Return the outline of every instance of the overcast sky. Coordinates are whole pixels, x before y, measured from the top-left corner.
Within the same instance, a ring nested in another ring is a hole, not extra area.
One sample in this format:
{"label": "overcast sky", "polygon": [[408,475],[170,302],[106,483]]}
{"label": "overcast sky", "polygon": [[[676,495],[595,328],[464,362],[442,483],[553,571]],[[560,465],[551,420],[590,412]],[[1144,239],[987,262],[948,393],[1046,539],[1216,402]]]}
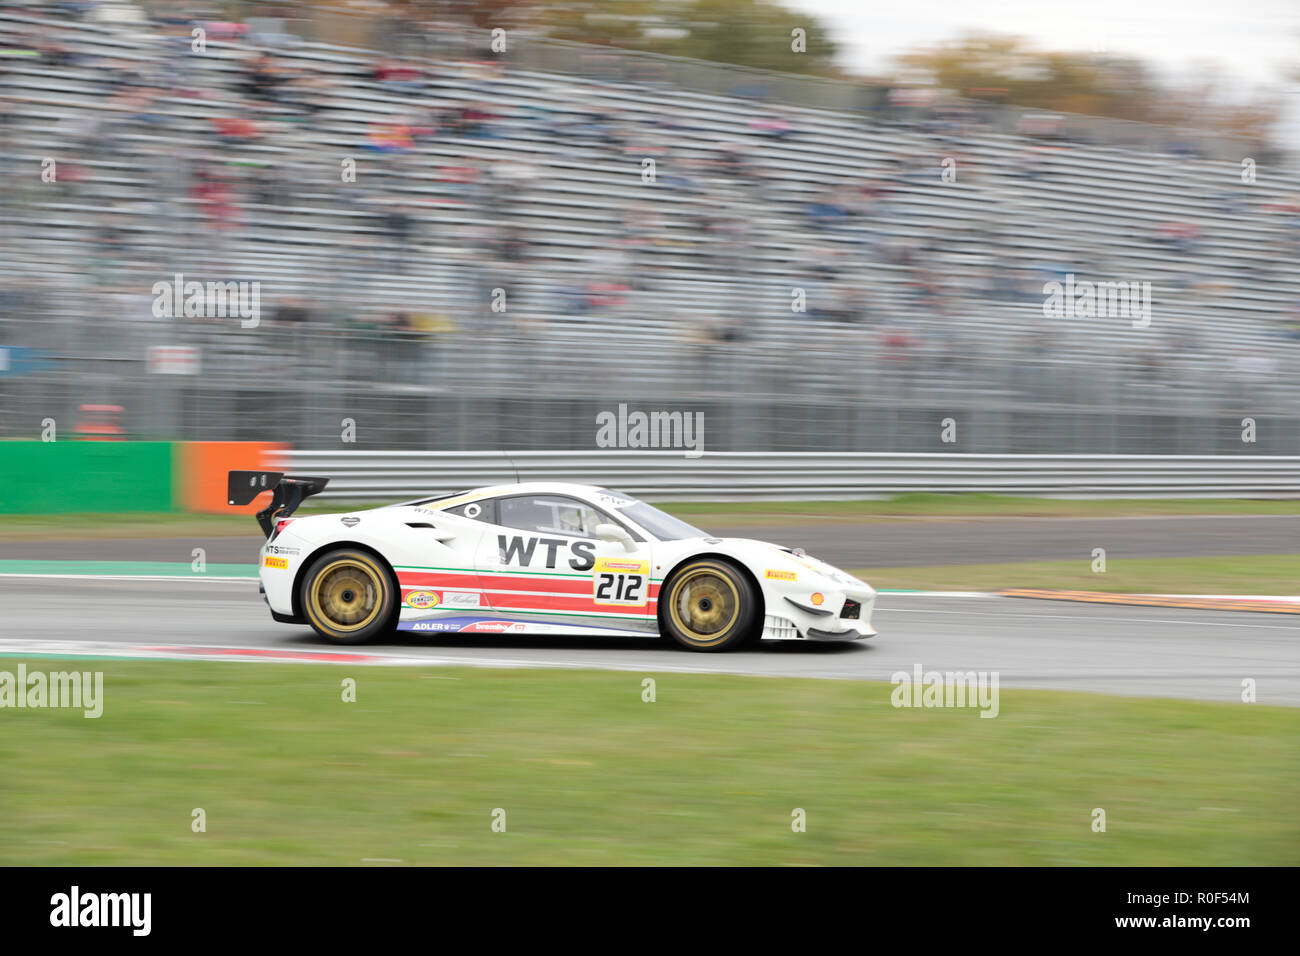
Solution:
{"label": "overcast sky", "polygon": [[1148,62],[1166,79],[1184,79],[1204,74],[1204,65],[1214,64],[1239,96],[1262,84],[1285,90],[1289,101],[1285,138],[1294,145],[1300,143],[1300,86],[1285,82],[1284,72],[1300,65],[1300,0],[973,0],[782,0],[788,6],[814,13],[836,31],[843,67],[862,73],[888,73],[892,55],[960,37],[965,32],[976,30],[1019,35],[1041,49],[1090,51],[1101,47],[1117,54],[1132,54]]}

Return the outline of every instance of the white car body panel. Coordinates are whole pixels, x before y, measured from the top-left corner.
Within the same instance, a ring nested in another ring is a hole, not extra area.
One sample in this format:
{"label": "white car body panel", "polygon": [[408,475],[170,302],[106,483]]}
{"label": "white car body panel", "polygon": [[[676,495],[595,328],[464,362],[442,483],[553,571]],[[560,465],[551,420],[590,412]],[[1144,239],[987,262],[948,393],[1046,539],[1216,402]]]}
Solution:
{"label": "white car body panel", "polygon": [[[359,511],[292,518],[260,549],[259,572],[268,606],[282,619],[295,619],[294,592],[300,574],[321,550],[348,544],[366,547],[381,555],[395,572],[403,596],[397,629],[419,633],[496,633],[648,636],[658,634],[657,592],[664,579],[683,560],[705,554],[728,557],[751,573],[765,602],[763,639],[856,640],[876,635],[870,624],[876,592],[866,583],[817,559],[762,541],[738,538],[697,537],[661,541],[621,510],[638,502],[593,486],[556,482],[534,482],[488,487],[423,504],[400,504]],[[449,508],[488,504],[515,496],[560,496],[574,499],[614,517],[639,538],[629,551],[623,543],[554,531],[524,531],[449,512]],[[840,617],[846,600],[861,605],[857,617]]]}

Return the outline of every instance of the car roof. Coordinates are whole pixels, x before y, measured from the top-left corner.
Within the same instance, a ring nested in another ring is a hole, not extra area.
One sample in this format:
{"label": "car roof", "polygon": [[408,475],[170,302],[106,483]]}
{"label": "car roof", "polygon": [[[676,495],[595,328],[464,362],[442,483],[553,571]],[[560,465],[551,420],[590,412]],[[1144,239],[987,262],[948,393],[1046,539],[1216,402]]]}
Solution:
{"label": "car roof", "polygon": [[595,500],[601,495],[615,494],[619,497],[631,499],[627,496],[593,485],[568,482],[546,481],[535,481],[485,486],[468,490],[452,495],[442,496],[436,499],[419,499],[434,507],[441,508],[453,506],[460,503],[514,494],[548,494],[568,496],[590,501]]}
{"label": "car roof", "polygon": [[487,495],[542,493],[572,495],[583,497],[590,497],[600,494],[603,490],[599,486],[568,482],[544,481],[535,481],[482,487],[473,491]]}

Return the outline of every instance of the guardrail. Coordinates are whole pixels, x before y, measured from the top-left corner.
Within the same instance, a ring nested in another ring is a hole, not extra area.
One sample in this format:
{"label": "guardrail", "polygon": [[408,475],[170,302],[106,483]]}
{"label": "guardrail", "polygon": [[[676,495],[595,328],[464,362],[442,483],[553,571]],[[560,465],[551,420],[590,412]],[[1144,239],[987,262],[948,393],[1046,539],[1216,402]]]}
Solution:
{"label": "guardrail", "polygon": [[1063,497],[1300,497],[1300,456],[1229,456],[1025,455],[707,452],[693,459],[679,451],[429,452],[354,452],[293,450],[272,457],[277,467],[292,473],[328,475],[333,480],[321,497],[357,501],[412,499],[497,483],[520,481],[569,481],[600,485],[651,500],[738,500],[863,499],[907,493],[953,493],[970,492]]}

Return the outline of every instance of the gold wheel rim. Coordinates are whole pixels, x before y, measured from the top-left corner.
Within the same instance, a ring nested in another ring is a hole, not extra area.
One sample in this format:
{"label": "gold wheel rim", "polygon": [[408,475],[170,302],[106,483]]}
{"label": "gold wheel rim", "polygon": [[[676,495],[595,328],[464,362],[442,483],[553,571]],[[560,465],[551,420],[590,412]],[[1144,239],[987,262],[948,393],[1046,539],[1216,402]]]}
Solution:
{"label": "gold wheel rim", "polygon": [[669,610],[674,623],[681,633],[693,642],[703,644],[716,643],[724,638],[739,615],[739,593],[733,581],[724,573],[711,567],[700,567],[686,572],[674,583],[669,602]]}
{"label": "gold wheel rim", "polygon": [[349,558],[335,561],[326,566],[315,576],[310,592],[310,599],[314,615],[334,630],[345,632],[357,631],[367,626],[378,616],[382,604],[383,583],[377,569],[360,560]]}

